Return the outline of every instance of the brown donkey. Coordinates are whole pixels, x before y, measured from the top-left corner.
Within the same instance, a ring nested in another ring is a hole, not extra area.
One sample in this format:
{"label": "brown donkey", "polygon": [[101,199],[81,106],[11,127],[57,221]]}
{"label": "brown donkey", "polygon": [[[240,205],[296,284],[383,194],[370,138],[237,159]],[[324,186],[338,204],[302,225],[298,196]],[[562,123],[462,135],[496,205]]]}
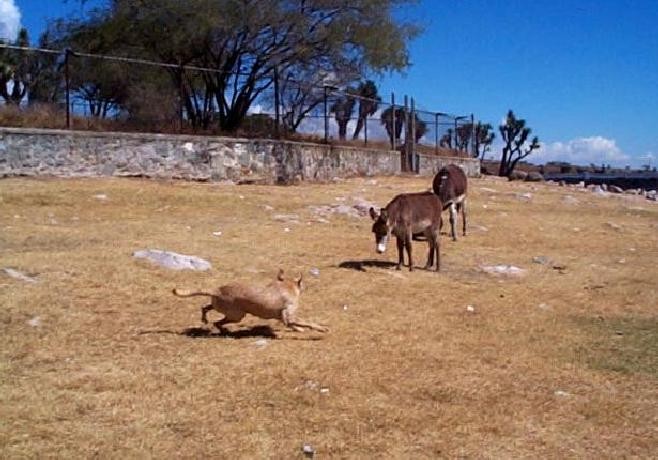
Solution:
{"label": "brown donkey", "polygon": [[442,168],[435,176],[433,180],[433,191],[440,199],[443,204],[444,209],[450,208],[450,214],[451,234],[453,241],[457,241],[455,226],[455,222],[457,214],[461,210],[463,222],[463,236],[466,236],[466,214],[467,178],[463,170],[457,165],[452,164]]}
{"label": "brown donkey", "polygon": [[431,268],[434,262],[434,255],[436,255],[436,270],[440,271],[440,258],[439,235],[441,224],[442,205],[440,200],[433,192],[399,194],[378,214],[372,207],[369,214],[374,221],[372,231],[375,235],[377,253],[384,253],[388,239],[392,233],[396,238],[398,253],[398,262],[396,269],[400,270],[404,260],[404,250],[406,247],[409,263],[409,270],[413,271],[412,248],[412,235],[417,234],[422,234],[427,238],[429,250],[426,269]]}

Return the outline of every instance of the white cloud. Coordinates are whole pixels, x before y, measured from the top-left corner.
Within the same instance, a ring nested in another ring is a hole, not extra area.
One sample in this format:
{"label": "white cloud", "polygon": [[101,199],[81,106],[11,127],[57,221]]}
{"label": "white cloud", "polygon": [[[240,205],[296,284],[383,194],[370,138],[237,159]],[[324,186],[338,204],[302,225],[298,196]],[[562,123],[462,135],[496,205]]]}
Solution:
{"label": "white cloud", "polygon": [[21,15],[20,11],[14,2],[14,0],[0,0],[0,40],[9,41],[14,41],[17,37],[20,26]]}
{"label": "white cloud", "polygon": [[564,161],[580,165],[586,165],[592,163],[599,165],[602,164],[610,164],[614,166],[623,166],[637,163],[637,159],[634,160],[631,156],[623,152],[614,139],[608,139],[601,136],[590,136],[571,140],[564,142],[555,142],[548,144],[542,144],[540,149],[527,158],[534,163],[544,163],[550,161]]}

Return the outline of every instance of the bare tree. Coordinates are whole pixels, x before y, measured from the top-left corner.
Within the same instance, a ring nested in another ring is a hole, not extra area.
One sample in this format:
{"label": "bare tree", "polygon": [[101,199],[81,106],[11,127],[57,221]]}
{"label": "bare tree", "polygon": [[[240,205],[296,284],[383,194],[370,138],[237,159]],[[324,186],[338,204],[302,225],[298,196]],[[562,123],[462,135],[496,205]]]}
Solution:
{"label": "bare tree", "polygon": [[540,147],[537,135],[528,143],[528,139],[531,133],[531,129],[527,127],[525,119],[517,119],[512,110],[509,110],[504,124],[499,126],[499,130],[504,143],[499,170],[499,176],[508,176],[514,169],[518,161],[528,156],[536,149]]}

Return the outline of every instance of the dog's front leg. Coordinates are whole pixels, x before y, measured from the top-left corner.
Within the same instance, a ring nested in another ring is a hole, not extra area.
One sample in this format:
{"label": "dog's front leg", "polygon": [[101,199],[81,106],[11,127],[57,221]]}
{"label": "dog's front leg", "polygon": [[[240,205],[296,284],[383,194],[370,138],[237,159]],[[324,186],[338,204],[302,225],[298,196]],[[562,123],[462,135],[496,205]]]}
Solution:
{"label": "dog's front leg", "polygon": [[294,314],[293,312],[295,308],[292,304],[291,306],[286,306],[281,312],[281,320],[285,326],[292,329],[297,332],[303,332],[304,328],[299,326],[295,323]]}

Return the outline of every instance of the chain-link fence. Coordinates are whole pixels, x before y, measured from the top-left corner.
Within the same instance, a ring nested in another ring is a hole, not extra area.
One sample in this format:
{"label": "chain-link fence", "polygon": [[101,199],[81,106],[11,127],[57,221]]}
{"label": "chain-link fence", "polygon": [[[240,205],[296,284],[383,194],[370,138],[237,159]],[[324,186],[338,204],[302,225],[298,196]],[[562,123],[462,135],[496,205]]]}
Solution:
{"label": "chain-link fence", "polygon": [[[17,47],[0,44],[0,125],[92,130],[211,134],[258,138],[274,138],[398,149],[410,156],[414,154],[472,156],[474,149],[472,143],[473,115],[458,116],[415,109],[413,98],[379,95],[372,82],[355,88],[330,84],[328,76],[317,72],[302,75],[279,71],[276,66],[265,67],[255,72],[242,74],[221,72],[215,69],[161,63],[139,59],[64,51]],[[413,160],[409,160],[408,169],[414,170]]]}

